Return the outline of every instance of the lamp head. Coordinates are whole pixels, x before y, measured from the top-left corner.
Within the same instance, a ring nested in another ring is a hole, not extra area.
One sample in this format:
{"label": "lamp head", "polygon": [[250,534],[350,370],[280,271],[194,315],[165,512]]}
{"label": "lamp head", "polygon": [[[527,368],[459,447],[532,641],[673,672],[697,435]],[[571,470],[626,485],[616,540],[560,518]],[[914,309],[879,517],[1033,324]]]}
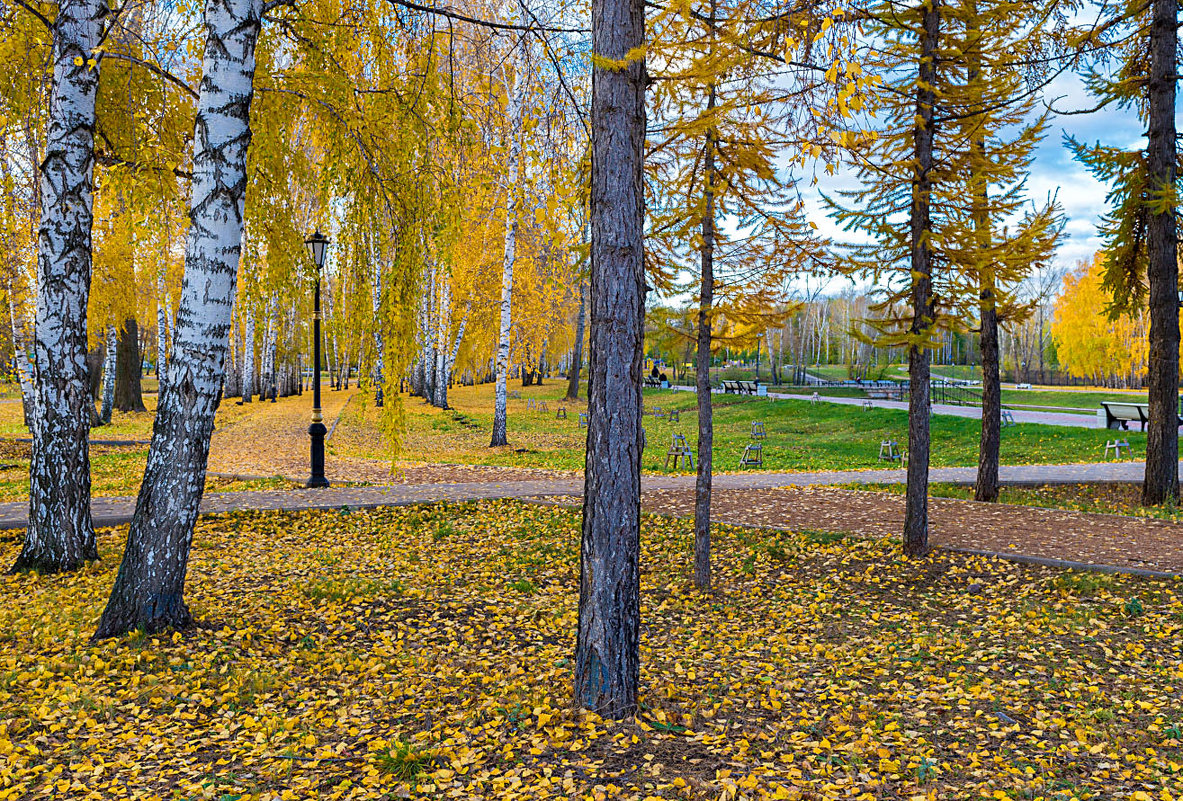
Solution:
{"label": "lamp head", "polygon": [[312,259],[318,271],[323,267],[326,249],[330,239],[321,234],[318,229],[304,241],[308,248]]}

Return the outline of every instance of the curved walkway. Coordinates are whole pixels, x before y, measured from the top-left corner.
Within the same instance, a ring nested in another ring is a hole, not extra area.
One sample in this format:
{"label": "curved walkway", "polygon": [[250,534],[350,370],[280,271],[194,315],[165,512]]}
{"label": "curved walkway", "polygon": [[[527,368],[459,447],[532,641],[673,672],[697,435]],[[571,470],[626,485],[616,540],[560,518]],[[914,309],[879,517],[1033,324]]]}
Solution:
{"label": "curved walkway", "polygon": [[[930,498],[933,545],[1055,565],[1183,575],[1183,524],[1137,518]],[[840,531],[869,536],[893,536],[901,529],[903,498],[895,494],[862,492],[823,485],[862,483],[892,483],[904,480],[902,470],[811,473],[752,473],[715,476],[712,520],[762,527]],[[451,483],[442,475],[428,483],[287,490],[207,493],[202,502],[203,515],[242,511],[281,511],[373,508],[431,502],[453,502],[511,498],[576,503],[583,493],[582,477],[524,478],[520,469],[497,481],[496,471],[459,476],[487,478]],[[1077,483],[1083,481],[1128,481],[1141,477],[1141,463],[1003,468],[1003,480],[1012,483]],[[694,476],[645,476],[642,480],[645,511],[683,516],[692,515]],[[92,507],[96,527],[128,524],[136,501],[129,497],[93,498]],[[0,529],[18,529],[26,526],[27,502],[0,503]],[[932,470],[932,481],[972,482],[972,468],[945,468]]]}
{"label": "curved walkway", "polygon": [[[1078,414],[1067,412],[1045,412],[1014,409],[1012,413],[1015,421],[1019,423],[1035,423],[1071,427],[1096,428],[1102,427],[1096,415]],[[933,403],[932,414],[955,416],[976,419],[981,419],[981,407]],[[842,405],[864,406],[869,399],[862,398],[819,396],[817,401]],[[879,399],[870,399],[872,407],[902,410],[907,411],[909,404],[905,401],[895,401]],[[779,400],[811,401],[813,396],[806,394],[793,394],[769,392],[766,397]],[[696,392],[694,387],[679,385],[672,385],[670,389],[677,391]],[[713,390],[713,394],[720,394],[722,390]]]}

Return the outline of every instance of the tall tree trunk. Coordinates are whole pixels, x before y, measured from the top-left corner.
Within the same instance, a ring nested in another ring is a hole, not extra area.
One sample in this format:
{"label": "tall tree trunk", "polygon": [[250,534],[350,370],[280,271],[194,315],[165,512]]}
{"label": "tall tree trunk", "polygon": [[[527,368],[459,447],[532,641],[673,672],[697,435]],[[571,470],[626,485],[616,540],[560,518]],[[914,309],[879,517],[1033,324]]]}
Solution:
{"label": "tall tree trunk", "polygon": [[440,300],[437,318],[437,334],[436,339],[434,372],[435,370],[433,405],[441,409],[447,409],[447,361],[449,349],[451,309],[451,280],[449,275],[441,274]]}
{"label": "tall tree trunk", "polygon": [[114,326],[108,326],[106,340],[106,348],[102,372],[101,409],[99,416],[99,424],[104,426],[110,424],[115,403],[117,376],[117,333]]}
{"label": "tall tree trunk", "polygon": [[[991,251],[992,235],[987,207],[988,199],[987,153],[984,138],[980,133],[974,133],[971,145],[975,162],[972,167],[971,181],[974,248],[976,253],[979,288],[980,343],[982,354],[982,394],[979,461],[974,493],[976,501],[993,502],[998,500],[1001,426],[1001,388],[997,296],[995,264]],[[972,85],[982,80],[982,55],[979,45],[975,44],[966,51],[967,81]],[[977,18],[977,4],[971,2],[969,17],[971,21],[967,39],[976,43],[981,35],[972,21]]]}
{"label": "tall tree trunk", "polygon": [[935,54],[939,35],[940,5],[934,0],[924,10],[914,135],[915,172],[911,206],[911,255],[913,320],[910,327],[909,356],[910,395],[909,400],[909,436],[904,534],[904,553],[912,557],[928,551],[927,491],[930,456],[930,351],[927,345],[936,319],[932,295],[932,268],[930,201],[933,177]]}
{"label": "tall tree trunk", "polygon": [[995,290],[992,278],[988,283],[983,283],[980,301],[981,335],[982,389],[981,430],[977,479],[975,485],[975,500],[990,502],[997,501],[999,493],[999,477],[1001,422],[1001,385],[997,314]]}
{"label": "tall tree trunk", "polygon": [[513,277],[517,228],[517,185],[521,144],[520,140],[521,120],[521,93],[524,83],[523,76],[517,75],[513,87],[506,86],[508,98],[507,118],[510,122],[510,126],[505,173],[506,179],[504,250],[498,343],[496,357],[496,378],[494,419],[490,447],[507,445],[507,383],[509,364]]}
{"label": "tall tree trunk", "polygon": [[95,637],[113,636],[140,627],[150,632],[188,625],[192,619],[182,596],[190,548],[204,484],[210,437],[219,396],[241,248],[246,181],[246,160],[251,137],[249,121],[255,63],[254,53],[260,27],[262,0],[221,0],[208,6],[205,18],[207,36],[195,126],[186,266],[166,382],[161,392],[148,460],[120,569]]}
{"label": "tall tree trunk", "polygon": [[38,419],[35,409],[35,389],[33,377],[35,355],[28,341],[27,334],[29,323],[23,310],[17,311],[21,306],[15,298],[13,292],[13,282],[9,279],[7,286],[14,359],[21,394],[23,414],[26,425],[31,432]]}
{"label": "tall tree trunk", "polygon": [[[158,384],[158,393],[160,383],[164,376],[167,359],[167,350],[169,323],[168,303],[165,269],[162,258],[162,265],[158,271],[156,284],[157,288],[157,337],[156,360],[156,372]],[[168,239],[168,245],[171,251],[171,234]]]}
{"label": "tall tree trunk", "polygon": [[385,342],[382,335],[381,312],[382,280],[381,260],[374,257],[371,280],[372,292],[371,297],[374,353],[373,373],[374,397],[375,406],[381,408],[384,404],[385,366]]}
{"label": "tall tree trunk", "polygon": [[[1165,208],[1148,211],[1148,277],[1150,300],[1149,364],[1149,422],[1147,426],[1146,464],[1142,498],[1143,505],[1157,505],[1179,497],[1178,460],[1179,363],[1180,335],[1179,321],[1176,210],[1173,201]],[[1177,32],[1177,2],[1173,0],[1153,0],[1150,36],[1150,70],[1148,90],[1148,124],[1147,170],[1150,187],[1167,197],[1174,198],[1177,173],[1177,149],[1175,115]]]}
{"label": "tall tree trunk", "polygon": [[251,403],[255,392],[254,384],[255,364],[254,353],[255,333],[254,310],[247,309],[243,333],[242,368],[241,377],[241,399],[243,403]]}
{"label": "tall tree trunk", "polygon": [[580,303],[576,323],[575,337],[570,370],[569,368],[568,385],[565,400],[574,401],[578,399],[579,384],[583,358],[583,342],[585,334],[586,302],[587,284],[581,280],[579,285]]}
{"label": "tall tree trunk", "polygon": [[[697,470],[695,490],[694,583],[699,590],[708,590],[711,584],[710,542],[710,517],[713,459],[713,412],[709,373],[712,331],[712,316],[714,275],[713,264],[715,241],[715,134],[713,129],[708,129],[705,140],[703,167],[704,182],[704,211],[701,221],[701,257],[700,292],[697,327],[696,389],[698,416]],[[708,93],[707,110],[708,116],[715,107],[716,95],[713,84]],[[712,2],[711,21],[713,27],[715,6]]]}
{"label": "tall tree trunk", "polygon": [[53,26],[53,69],[45,157],[40,170],[40,222],[38,243],[37,294],[34,340],[38,423],[34,426],[30,478],[29,522],[23,547],[13,569],[55,572],[72,570],[98,556],[90,511],[89,429],[94,407],[90,397],[86,364],[87,342],[87,307],[90,287],[95,111],[99,72],[94,51],[100,41],[100,22],[107,13],[108,4],[94,0],[61,0]]}
{"label": "tall tree trunk", "polygon": [[591,320],[588,403],[589,407],[581,549],[580,597],[575,666],[575,696],[578,704],[607,718],[622,718],[636,713],[638,699],[640,610],[639,597],[640,466],[643,443],[641,381],[645,287],[643,256],[644,231],[643,149],[646,126],[644,57],[645,7],[643,0],[592,0],[592,51],[602,59],[627,63],[620,67],[593,63],[591,122]]}
{"label": "tall tree trunk", "polygon": [[471,299],[466,305],[459,326],[456,336],[453,342],[445,363],[444,378],[444,402],[442,408],[448,408],[447,403],[447,385],[450,383],[452,374],[458,355],[459,350],[465,334],[467,323],[471,310]]}
{"label": "tall tree trunk", "polygon": [[140,353],[137,322],[133,317],[129,317],[118,335],[115,398],[115,408],[121,411],[146,411],[142,396],[141,369],[142,361]]}

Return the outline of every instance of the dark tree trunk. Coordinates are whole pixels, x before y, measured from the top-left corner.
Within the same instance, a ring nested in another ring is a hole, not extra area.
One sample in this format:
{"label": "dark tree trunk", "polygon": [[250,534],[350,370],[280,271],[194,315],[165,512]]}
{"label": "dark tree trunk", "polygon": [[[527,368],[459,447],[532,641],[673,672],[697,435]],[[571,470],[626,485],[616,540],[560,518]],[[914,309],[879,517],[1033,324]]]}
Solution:
{"label": "dark tree trunk", "polygon": [[631,61],[621,68],[593,65],[591,124],[591,321],[588,400],[589,412],[582,533],[579,614],[575,666],[575,696],[578,704],[608,718],[624,718],[637,712],[639,671],[639,557],[643,320],[645,287],[643,257],[644,195],[642,186],[646,73],[642,48],[645,30],[644,0],[592,0],[592,51],[605,59],[622,61],[632,52]]}
{"label": "dark tree trunk", "polygon": [[89,429],[94,410],[86,367],[87,343],[87,310],[92,266],[91,251],[95,114],[99,69],[86,64],[100,41],[100,25],[108,6],[97,0],[63,0],[59,5],[52,32],[53,67],[45,152],[39,175],[41,212],[38,236],[37,297],[34,333],[35,400],[28,525],[24,543],[13,569],[52,573],[74,570],[98,556],[90,509]]}
{"label": "dark tree trunk", "polygon": [[[971,176],[971,190],[973,194],[973,233],[979,276],[980,345],[982,353],[982,397],[978,471],[975,484],[975,501],[994,502],[998,500],[1001,424],[1000,356],[995,266],[990,249],[992,238],[988,213],[988,177],[984,173],[987,163],[985,140],[981,135],[975,135],[971,144],[976,158],[975,175]],[[980,47],[975,44],[967,49],[968,81],[974,84],[981,79],[982,57]],[[975,24],[977,5],[971,3],[969,16],[971,20],[968,39],[976,43],[980,36]]]}
{"label": "dark tree trunk", "polygon": [[190,624],[191,617],[183,596],[188,560],[205,479],[210,437],[221,389],[241,247],[246,180],[246,160],[251,138],[249,118],[255,67],[254,52],[261,24],[262,0],[225,0],[208,6],[205,15],[206,42],[195,126],[185,271],[166,376],[159,399],[151,447],[121,565],[95,637],[114,636],[138,628],[151,632]]}
{"label": "dark tree trunk", "polygon": [[940,6],[934,1],[924,11],[916,107],[917,121],[914,131],[915,171],[910,223],[913,319],[910,327],[909,362],[910,389],[909,406],[909,437],[904,531],[904,553],[910,556],[923,555],[928,549],[927,491],[930,454],[930,351],[927,345],[935,320],[932,292],[932,266],[930,201],[932,186],[934,119],[935,52],[939,35]]}
{"label": "dark tree trunk", "polygon": [[994,288],[992,281],[981,289],[981,310],[982,412],[978,471],[975,486],[975,501],[997,502],[999,491],[1000,436],[1001,432],[1001,397],[997,308]]}
{"label": "dark tree trunk", "polygon": [[[694,583],[699,590],[708,590],[711,585],[711,563],[710,514],[712,489],[713,447],[713,414],[709,375],[712,327],[713,283],[713,263],[715,239],[715,143],[713,130],[707,130],[704,151],[704,211],[701,222],[702,239],[699,307],[697,321],[696,389],[698,416],[697,468],[695,490]],[[716,96],[713,85],[709,92],[707,106],[708,114],[715,108]],[[714,3],[710,19],[714,22]]]}
{"label": "dark tree trunk", "polygon": [[[1171,205],[1154,213],[1148,210],[1148,277],[1150,301],[1149,360],[1149,422],[1147,426],[1146,463],[1142,499],[1144,505],[1157,505],[1179,497],[1178,444],[1179,320],[1176,209]],[[1148,136],[1147,165],[1149,184],[1156,191],[1174,196],[1177,172],[1175,108],[1177,33],[1177,0],[1153,0],[1150,36],[1150,71],[1148,91]]]}
{"label": "dark tree trunk", "polygon": [[578,394],[583,355],[583,342],[585,331],[586,303],[586,283],[581,281],[579,286],[580,294],[580,304],[576,322],[575,339],[570,370],[568,378],[568,388],[566,393],[565,400],[574,401],[578,399]]}
{"label": "dark tree trunk", "polygon": [[88,350],[86,358],[89,392],[93,402],[98,402],[100,395],[103,363],[105,358],[105,347],[100,345]]}
{"label": "dark tree trunk", "polygon": [[127,319],[123,328],[119,333],[117,349],[116,368],[115,408],[120,411],[146,411],[142,396],[141,377],[141,366],[142,362],[136,321],[133,317]]}
{"label": "dark tree trunk", "polygon": [[[97,346],[87,352],[86,362],[87,368],[90,399],[89,407],[90,413],[89,417],[90,425],[92,429],[100,425],[100,419],[96,404],[100,397],[103,364],[105,357],[105,347]],[[30,411],[26,409],[26,415]]]}

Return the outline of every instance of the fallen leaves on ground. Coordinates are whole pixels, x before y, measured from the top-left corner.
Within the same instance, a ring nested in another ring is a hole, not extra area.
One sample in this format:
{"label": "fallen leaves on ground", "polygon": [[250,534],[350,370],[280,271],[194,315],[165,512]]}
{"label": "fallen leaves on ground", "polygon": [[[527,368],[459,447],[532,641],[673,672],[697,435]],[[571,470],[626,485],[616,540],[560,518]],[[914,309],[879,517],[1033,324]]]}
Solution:
{"label": "fallen leaves on ground", "polygon": [[[1178,582],[1050,571],[944,552],[909,562],[886,540],[723,528],[716,535],[715,593],[697,594],[686,583],[691,533],[686,522],[644,518],[642,566],[642,713],[635,721],[613,722],[573,710],[570,703],[577,602],[579,515],[571,509],[506,502],[356,512],[239,513],[200,522],[190,566],[189,602],[202,625],[187,632],[88,644],[118,563],[114,557],[72,576],[0,576],[0,799],[214,798],[218,799],[391,798],[915,798],[1176,799],[1183,795],[1183,586]],[[100,550],[113,554],[126,530],[106,530]],[[12,536],[0,543],[0,558],[11,562],[19,543]]]}

